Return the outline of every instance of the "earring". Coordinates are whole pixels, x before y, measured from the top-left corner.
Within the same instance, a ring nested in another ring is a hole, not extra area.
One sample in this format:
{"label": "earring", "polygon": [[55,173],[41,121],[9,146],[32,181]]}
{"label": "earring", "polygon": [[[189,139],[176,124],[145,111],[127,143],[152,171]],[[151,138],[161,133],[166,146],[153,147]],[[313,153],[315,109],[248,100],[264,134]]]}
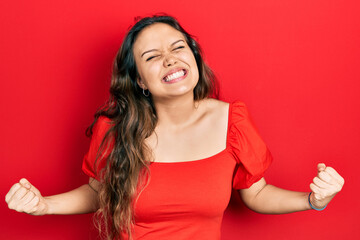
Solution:
{"label": "earring", "polygon": [[[149,90],[145,89],[147,90],[143,89],[143,94],[145,97],[149,97],[150,93]],[[148,92],[145,92],[146,91]]]}

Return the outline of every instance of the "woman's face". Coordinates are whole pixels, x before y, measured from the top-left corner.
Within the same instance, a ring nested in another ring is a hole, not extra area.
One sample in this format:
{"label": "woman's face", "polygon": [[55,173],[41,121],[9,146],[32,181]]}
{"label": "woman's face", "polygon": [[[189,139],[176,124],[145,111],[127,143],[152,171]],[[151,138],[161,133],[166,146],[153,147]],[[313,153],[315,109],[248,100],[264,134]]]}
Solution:
{"label": "woman's face", "polygon": [[187,94],[193,94],[193,90],[198,82],[199,76],[198,70],[195,58],[182,33],[168,25],[163,23],[156,23],[147,27],[140,32],[133,46],[133,51],[139,76],[137,81],[140,87],[149,90],[154,100],[166,99]]}

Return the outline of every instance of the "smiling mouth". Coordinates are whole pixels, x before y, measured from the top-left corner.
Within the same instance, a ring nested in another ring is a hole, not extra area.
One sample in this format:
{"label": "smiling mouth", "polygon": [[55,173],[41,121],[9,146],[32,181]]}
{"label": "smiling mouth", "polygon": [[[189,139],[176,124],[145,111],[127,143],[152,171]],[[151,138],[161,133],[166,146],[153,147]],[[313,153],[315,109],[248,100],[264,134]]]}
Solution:
{"label": "smiling mouth", "polygon": [[164,81],[166,82],[170,82],[174,80],[182,77],[186,75],[187,71],[184,69],[182,69],[174,73],[168,75],[163,78]]}

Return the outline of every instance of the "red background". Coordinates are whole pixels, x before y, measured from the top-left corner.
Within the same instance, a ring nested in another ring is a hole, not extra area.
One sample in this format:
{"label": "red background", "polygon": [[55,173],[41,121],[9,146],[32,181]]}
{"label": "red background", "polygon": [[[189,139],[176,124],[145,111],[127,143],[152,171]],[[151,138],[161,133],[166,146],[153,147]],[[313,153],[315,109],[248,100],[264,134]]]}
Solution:
{"label": "red background", "polygon": [[[10,186],[22,177],[26,177],[46,195],[67,191],[86,182],[87,178],[81,171],[81,162],[89,143],[84,134],[86,127],[91,123],[93,114],[108,96],[108,92],[112,61],[126,31],[135,17],[158,12],[165,12],[175,16],[190,33],[196,35],[204,50],[206,59],[221,81],[221,99],[229,101],[241,99],[248,105],[253,118],[274,156],[275,161],[267,172],[266,178],[269,183],[292,190],[309,191],[309,184],[316,173],[316,163],[324,162],[336,168],[346,179],[345,187],[324,212],[309,211],[285,215],[261,215],[246,209],[238,199],[234,198],[225,215],[222,228],[224,240],[243,239],[359,239],[359,202],[360,112],[360,72],[360,31],[359,4],[354,2],[325,0],[315,1],[271,1],[267,0],[247,1],[207,1],[203,0],[155,1],[93,1],[19,1],[1,0],[0,5],[0,82],[1,124],[0,156],[1,182],[0,195],[4,197]],[[95,239],[96,233],[92,227],[92,215],[34,217],[8,210],[4,201],[0,205],[0,239]]]}

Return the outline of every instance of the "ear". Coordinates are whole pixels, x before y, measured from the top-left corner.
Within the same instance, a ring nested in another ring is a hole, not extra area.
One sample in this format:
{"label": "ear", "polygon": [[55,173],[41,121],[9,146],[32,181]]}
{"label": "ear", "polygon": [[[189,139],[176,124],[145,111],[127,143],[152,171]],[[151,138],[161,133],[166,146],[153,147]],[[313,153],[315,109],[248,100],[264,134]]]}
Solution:
{"label": "ear", "polygon": [[142,80],[139,76],[137,79],[137,83],[140,87],[141,88],[145,90],[147,90],[148,89],[145,84],[143,80],[142,82]]}

